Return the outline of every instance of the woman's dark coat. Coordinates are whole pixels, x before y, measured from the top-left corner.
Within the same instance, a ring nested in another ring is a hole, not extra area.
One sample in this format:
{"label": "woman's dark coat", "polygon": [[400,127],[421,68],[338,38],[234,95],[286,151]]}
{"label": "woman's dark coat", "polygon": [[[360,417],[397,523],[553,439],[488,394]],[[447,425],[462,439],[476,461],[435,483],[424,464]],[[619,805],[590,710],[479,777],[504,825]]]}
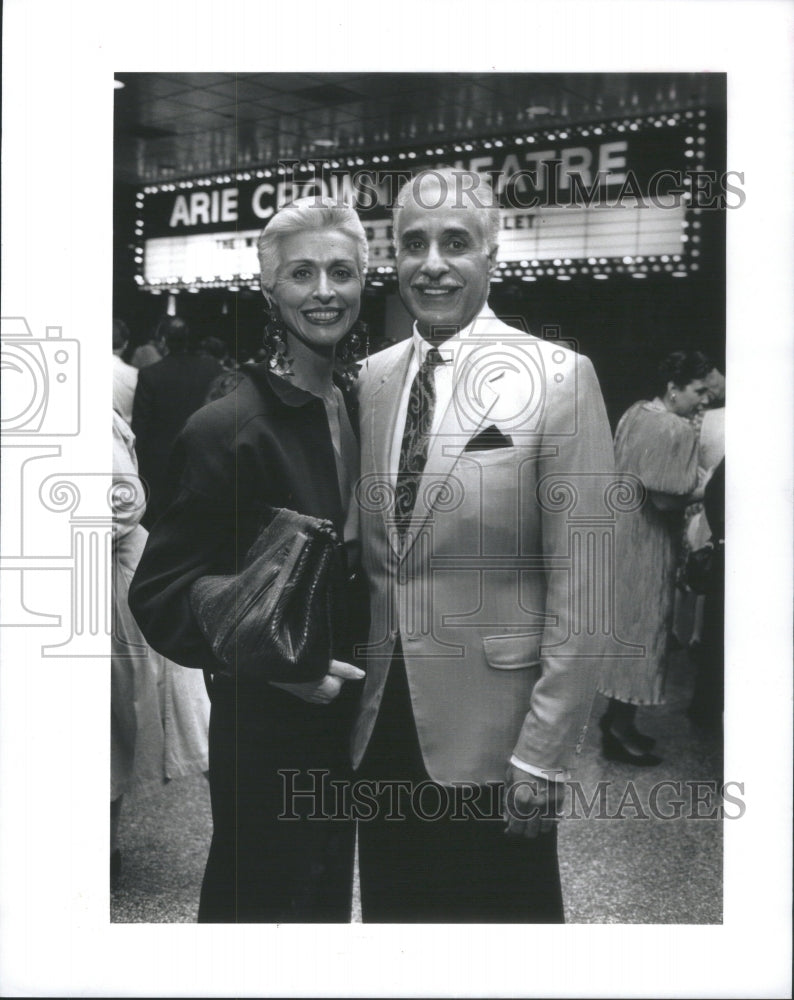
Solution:
{"label": "woman's dark coat", "polygon": [[[251,365],[235,391],[195,412],[174,444],[171,461],[168,508],[152,530],[130,590],[129,605],[151,647],[184,666],[223,671],[190,611],[189,592],[191,583],[206,574],[235,574],[265,521],[267,507],[286,507],[298,512],[331,520],[341,538],[346,511],[341,504],[335,461],[323,401],[268,371],[265,365]],[[346,396],[349,412],[354,403]]]}
{"label": "woman's dark coat", "polygon": [[[340,696],[329,705],[312,704],[265,682],[254,690],[225,672],[194,620],[189,603],[190,584],[205,574],[235,574],[266,518],[268,507],[287,507],[297,512],[331,520],[341,538],[345,518],[324,402],[259,366],[250,366],[235,391],[195,412],[178,438],[173,452],[169,506],[153,527],[130,589],[130,606],[148,642],[172,661],[211,672],[210,771],[213,835],[198,911],[200,922],[347,922],[350,918],[354,826],[327,796],[332,781],[348,779],[348,738],[358,685],[347,681]],[[334,656],[351,658],[335,636]],[[289,797],[308,787],[319,796]],[[356,611],[366,604],[352,598],[346,603]]]}

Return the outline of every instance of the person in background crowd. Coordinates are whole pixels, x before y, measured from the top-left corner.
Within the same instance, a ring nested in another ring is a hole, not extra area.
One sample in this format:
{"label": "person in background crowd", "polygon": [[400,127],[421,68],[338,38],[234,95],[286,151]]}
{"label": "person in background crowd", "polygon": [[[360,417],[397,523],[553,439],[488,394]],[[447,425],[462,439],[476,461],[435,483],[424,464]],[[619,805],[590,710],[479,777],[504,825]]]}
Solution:
{"label": "person in background crowd", "polygon": [[365,609],[365,600],[351,593],[334,619],[334,643],[325,675],[305,683],[268,683],[268,660],[263,657],[261,682],[232,673],[218,659],[191,611],[190,592],[193,582],[207,575],[233,575],[259,533],[269,508],[284,508],[331,521],[344,544],[342,555],[348,573],[357,566],[357,522],[347,514],[358,473],[355,402],[338,370],[355,356],[358,316],[368,257],[366,235],[357,214],[350,208],[312,198],[286,206],[271,219],[259,239],[260,284],[270,307],[264,363],[245,366],[237,388],[190,417],[174,448],[176,493],[152,532],[130,592],[131,607],[151,645],[179,662],[211,673],[210,780],[214,831],[199,906],[199,922],[350,922],[355,828],[352,817],[305,814],[316,806],[295,801],[300,818],[285,821],[285,769],[297,772],[296,785],[302,789],[316,772],[342,784],[349,776],[348,740],[361,670],[348,661],[360,629],[342,620]]}
{"label": "person in background crowd", "polygon": [[162,324],[158,324],[154,334],[146,343],[136,345],[131,351],[127,348],[130,355],[128,360],[130,364],[139,370],[158,362],[165,356],[166,349],[162,334]]}
{"label": "person in background crowd", "polygon": [[[714,589],[708,594],[697,594],[695,604],[695,623],[688,651],[697,668],[693,697],[688,713],[692,719],[708,728],[718,728],[721,722],[723,681],[722,636],[716,637],[715,630],[722,620],[721,604],[724,597],[721,589]],[[724,525],[724,514],[720,515],[716,524],[712,523],[718,496],[724,497],[724,467],[722,472],[723,482],[712,490],[711,518],[706,509],[712,477],[724,461],[725,451],[725,376],[715,367],[705,380],[709,388],[709,404],[702,414],[699,433],[699,464],[705,470],[707,485],[703,504],[693,505],[687,528],[686,547],[688,551],[695,551],[709,543],[720,544],[724,536],[718,533]]]}
{"label": "person in background crowd", "polygon": [[[359,862],[364,922],[563,922],[564,914],[557,854],[556,812],[586,727],[603,650],[601,637],[578,627],[574,610],[587,600],[579,575],[574,586],[558,562],[570,553],[567,514],[538,498],[543,481],[564,484],[574,476],[580,510],[588,510],[614,473],[611,436],[598,381],[588,358],[507,326],[486,305],[498,247],[499,211],[492,188],[468,170],[421,172],[398,195],[393,227],[400,296],[415,320],[413,337],[368,358],[360,376],[362,480],[358,492],[364,565],[369,582],[372,623],[367,648],[367,676],[353,738],[354,765],[365,781],[403,784],[410,791],[395,819],[388,783],[377,801],[377,814],[359,823]],[[419,787],[430,792],[425,801],[448,803],[430,822],[414,793]]]}
{"label": "person in background crowd", "polygon": [[700,465],[707,470],[714,470],[723,458],[725,454],[725,410],[726,382],[725,377],[716,366],[708,375],[705,381],[708,389],[708,403],[703,411],[700,429],[699,443]]}
{"label": "person in background crowd", "polygon": [[173,444],[189,416],[204,405],[210,382],[223,371],[217,359],[197,354],[187,322],[178,317],[166,317],[159,327],[168,349],[168,355],[160,361],[140,370],[133,406],[132,429],[136,437],[138,458],[141,475],[147,486],[149,497],[144,523],[149,528],[160,515],[166,502],[169,458]]}
{"label": "person in background crowd", "polygon": [[[688,648],[690,658],[697,662],[700,650],[704,602],[703,594],[694,594],[687,589],[684,577],[689,553],[703,547],[708,541],[710,533],[701,501],[688,505],[685,511],[678,571],[679,583],[675,596],[673,635],[679,646]],[[691,422],[698,437],[698,461],[704,485],[725,454],[724,425],[725,377],[716,366],[707,375],[705,381],[709,391],[705,407],[693,415]]]}
{"label": "person in background crowd", "polygon": [[128,327],[120,318],[113,318],[113,409],[121,415],[127,424],[131,424],[133,404],[138,375],[137,369],[124,361],[122,356],[128,345],[130,336]]}
{"label": "person in background crowd", "polygon": [[239,383],[243,377],[242,366],[246,363],[245,359],[241,365],[228,351],[223,341],[218,338],[209,337],[202,340],[201,347],[204,352],[220,361],[223,366],[223,371],[213,379],[208,388],[205,401],[207,403],[223,397],[233,390]]}
{"label": "person in background crowd", "polygon": [[234,363],[230,357],[226,345],[222,339],[210,336],[202,339],[198,348],[199,353],[209,357],[215,358],[222,366],[225,371],[234,369]]}
{"label": "person in background crowd", "polygon": [[703,596],[703,616],[700,640],[696,658],[697,672],[693,697],[687,712],[693,722],[706,729],[719,731],[721,725],[724,705],[724,549],[725,527],[725,459],[723,458],[714,470],[705,488],[704,511],[710,533],[710,541],[715,550],[707,593]]}
{"label": "person in background crowd", "polygon": [[686,505],[702,498],[705,476],[698,463],[698,438],[690,419],[707,403],[709,390],[705,380],[713,366],[703,353],[675,351],[658,368],[657,393],[653,400],[634,403],[620,420],[615,437],[616,472],[631,473],[640,480],[647,493],[639,510],[619,516],[616,523],[615,628],[621,640],[643,647],[643,657],[607,658],[603,668],[598,690],[611,700],[600,722],[603,738],[603,751],[607,759],[651,767],[661,762],[661,758],[650,752],[654,740],[638,731],[635,725],[636,707],[662,704],[672,626],[677,561]]}
{"label": "person in background crowd", "polygon": [[144,493],[139,480],[132,431],[116,408],[113,413],[113,512],[112,535],[113,567],[113,627],[111,639],[111,724],[110,867],[111,887],[116,885],[121,875],[121,855],[118,836],[123,796],[135,787],[152,782],[159,783],[208,770],[209,702],[202,675],[175,665],[148,647],[128,607],[128,588],[146,542],[147,532],[140,524],[145,502]]}

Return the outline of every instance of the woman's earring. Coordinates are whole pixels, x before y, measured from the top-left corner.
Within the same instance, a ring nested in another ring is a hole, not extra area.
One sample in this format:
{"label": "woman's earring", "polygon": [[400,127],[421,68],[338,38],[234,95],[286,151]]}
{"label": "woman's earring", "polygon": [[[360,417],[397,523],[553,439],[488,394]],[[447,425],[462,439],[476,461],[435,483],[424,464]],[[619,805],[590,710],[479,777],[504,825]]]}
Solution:
{"label": "woman's earring", "polygon": [[676,393],[673,391],[671,394],[671,399],[674,401],[676,398]]}
{"label": "woman's earring", "polygon": [[286,329],[278,312],[274,306],[265,325],[265,331],[263,341],[263,346],[267,355],[266,362],[273,373],[282,377],[290,377],[294,375],[292,359],[287,355],[286,334]]}
{"label": "woman's earring", "polygon": [[352,388],[358,378],[359,366],[357,359],[361,356],[368,357],[369,349],[369,337],[367,325],[362,320],[357,320],[339,344],[337,350],[338,373],[346,389]]}

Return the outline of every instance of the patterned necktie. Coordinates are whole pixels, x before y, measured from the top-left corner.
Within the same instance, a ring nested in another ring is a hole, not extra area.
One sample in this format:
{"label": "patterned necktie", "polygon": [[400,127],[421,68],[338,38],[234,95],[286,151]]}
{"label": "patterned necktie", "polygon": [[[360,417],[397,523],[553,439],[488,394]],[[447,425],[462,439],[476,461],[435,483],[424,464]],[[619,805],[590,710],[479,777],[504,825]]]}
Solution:
{"label": "patterned necktie", "polygon": [[430,348],[411,385],[405,427],[400,451],[395,496],[395,519],[399,535],[402,539],[410,522],[415,503],[419,484],[426,462],[435,401],[434,368],[445,361],[436,348]]}

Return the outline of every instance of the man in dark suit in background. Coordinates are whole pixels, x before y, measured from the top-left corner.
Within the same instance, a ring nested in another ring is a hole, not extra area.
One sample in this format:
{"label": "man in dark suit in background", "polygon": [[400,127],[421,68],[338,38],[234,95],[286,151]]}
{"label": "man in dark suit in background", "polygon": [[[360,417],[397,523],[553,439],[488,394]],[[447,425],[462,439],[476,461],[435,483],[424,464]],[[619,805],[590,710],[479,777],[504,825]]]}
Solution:
{"label": "man in dark suit in background", "polygon": [[136,449],[141,477],[147,485],[149,493],[146,512],[142,523],[148,528],[156,521],[163,508],[166,490],[169,457],[173,444],[189,416],[204,404],[210,383],[223,369],[217,359],[196,353],[188,323],[178,317],[168,317],[161,323],[158,334],[163,334],[169,354],[160,361],[140,370],[133,406],[132,429],[136,436]]}

